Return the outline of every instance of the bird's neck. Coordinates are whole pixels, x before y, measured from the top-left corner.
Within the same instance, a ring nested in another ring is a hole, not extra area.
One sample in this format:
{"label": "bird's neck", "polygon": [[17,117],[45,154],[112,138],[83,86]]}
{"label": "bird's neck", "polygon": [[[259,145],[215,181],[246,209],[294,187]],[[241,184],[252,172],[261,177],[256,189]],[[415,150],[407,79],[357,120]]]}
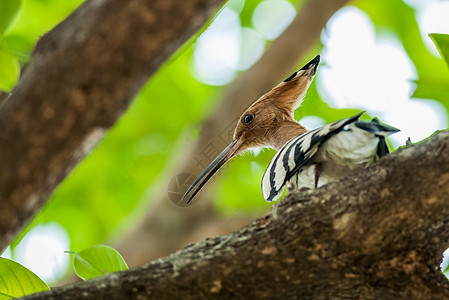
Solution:
{"label": "bird's neck", "polygon": [[291,139],[307,131],[306,129],[297,122],[292,120],[293,121],[288,121],[284,122],[277,128],[276,133],[274,137],[273,144],[273,146],[277,151]]}

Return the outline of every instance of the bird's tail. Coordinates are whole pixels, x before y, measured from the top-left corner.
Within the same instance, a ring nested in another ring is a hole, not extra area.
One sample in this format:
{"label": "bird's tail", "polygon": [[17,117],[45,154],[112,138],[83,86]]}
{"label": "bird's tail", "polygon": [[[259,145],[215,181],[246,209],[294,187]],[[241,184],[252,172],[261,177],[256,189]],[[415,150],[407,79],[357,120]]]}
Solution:
{"label": "bird's tail", "polygon": [[400,130],[396,128],[389,125],[383,124],[380,123],[377,118],[373,118],[370,122],[355,122],[355,125],[361,129],[374,134],[377,136],[382,137],[386,137],[392,134],[400,131]]}

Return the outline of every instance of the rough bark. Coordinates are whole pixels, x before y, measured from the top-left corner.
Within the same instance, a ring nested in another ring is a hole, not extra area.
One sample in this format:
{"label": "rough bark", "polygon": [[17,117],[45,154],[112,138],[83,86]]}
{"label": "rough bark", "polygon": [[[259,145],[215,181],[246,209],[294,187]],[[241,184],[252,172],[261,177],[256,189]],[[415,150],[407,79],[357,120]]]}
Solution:
{"label": "rough bark", "polygon": [[439,132],[426,141],[414,146],[409,146],[385,157],[369,168],[356,170],[353,174],[342,180],[319,189],[293,192],[273,206],[270,213],[242,229],[229,235],[214,238],[189,246],[174,254],[137,268],[101,277],[82,283],[56,288],[51,291],[30,296],[25,299],[218,299],[449,299],[449,283],[439,269],[442,253],[449,245],[449,132]]}
{"label": "rough bark", "polygon": [[[210,157],[201,154],[209,145],[213,145],[218,151],[224,148],[230,140],[238,117],[259,96],[285,78],[298,67],[298,62],[316,44],[322,30],[331,16],[339,9],[346,4],[349,0],[309,0],[299,9],[298,14],[290,25],[281,36],[272,43],[263,56],[252,68],[241,74],[238,79],[228,86],[219,104],[204,122],[198,139],[190,145],[183,146],[174,169],[171,173],[173,177],[180,174],[191,174],[191,183],[211,161]],[[172,204],[180,199],[169,199],[165,185],[156,198],[142,222],[114,245],[124,256],[129,262],[130,266],[136,266],[173,252],[190,243],[201,240],[208,236],[215,236],[217,232],[222,234],[231,232],[249,223],[254,218],[222,219],[215,213],[207,192],[210,185],[205,187],[201,200],[186,210]],[[190,184],[186,184],[181,189],[180,198]],[[182,206],[186,202],[177,204]]]}
{"label": "rough bark", "polygon": [[76,164],[96,143],[105,131],[119,118],[141,86],[176,49],[200,28],[222,1],[218,0],[190,0],[186,1],[168,0],[133,0],[129,1],[111,0],[92,0],[86,2],[38,42],[31,60],[13,93],[0,104],[0,205],[2,212],[0,216],[0,249],[7,245],[19,230],[42,205],[56,186]]}

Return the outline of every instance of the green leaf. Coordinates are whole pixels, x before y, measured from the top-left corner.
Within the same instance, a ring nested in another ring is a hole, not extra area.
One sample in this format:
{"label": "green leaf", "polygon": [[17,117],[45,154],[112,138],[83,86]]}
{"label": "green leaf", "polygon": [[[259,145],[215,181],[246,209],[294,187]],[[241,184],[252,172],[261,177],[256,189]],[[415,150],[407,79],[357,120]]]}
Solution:
{"label": "green leaf", "polygon": [[29,270],[20,264],[12,260],[4,258],[0,258],[0,300],[7,299],[11,299],[47,290],[49,290],[49,288],[39,277]]}
{"label": "green leaf", "polygon": [[13,56],[0,51],[0,91],[5,91],[9,92],[15,85],[20,73],[20,66],[17,58]]}
{"label": "green leaf", "polygon": [[73,265],[76,273],[81,279],[86,280],[110,273],[128,269],[128,267],[125,261],[118,251],[108,246],[102,245],[97,245],[88,248],[78,253],[70,252],[75,255],[74,258]]}
{"label": "green leaf", "polygon": [[432,33],[434,34],[429,34],[429,35],[432,39],[441,55],[449,66],[449,35],[447,34],[442,34]]}
{"label": "green leaf", "polygon": [[0,36],[7,32],[8,29],[16,18],[21,7],[22,1],[20,0],[1,0],[0,3]]}

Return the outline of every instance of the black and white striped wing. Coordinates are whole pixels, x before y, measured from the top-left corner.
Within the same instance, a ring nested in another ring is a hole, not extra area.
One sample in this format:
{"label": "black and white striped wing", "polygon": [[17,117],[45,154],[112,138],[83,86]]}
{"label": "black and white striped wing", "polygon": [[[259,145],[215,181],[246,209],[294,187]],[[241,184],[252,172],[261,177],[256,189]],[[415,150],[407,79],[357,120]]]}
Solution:
{"label": "black and white striped wing", "polygon": [[301,171],[301,169],[313,156],[318,150],[322,144],[335,134],[342,130],[346,125],[358,120],[362,112],[350,118],[343,119],[323,126],[295,137],[284,145],[273,158],[264,173],[261,185],[263,195],[266,201],[270,202],[280,197],[286,182],[293,177],[296,173]]}

